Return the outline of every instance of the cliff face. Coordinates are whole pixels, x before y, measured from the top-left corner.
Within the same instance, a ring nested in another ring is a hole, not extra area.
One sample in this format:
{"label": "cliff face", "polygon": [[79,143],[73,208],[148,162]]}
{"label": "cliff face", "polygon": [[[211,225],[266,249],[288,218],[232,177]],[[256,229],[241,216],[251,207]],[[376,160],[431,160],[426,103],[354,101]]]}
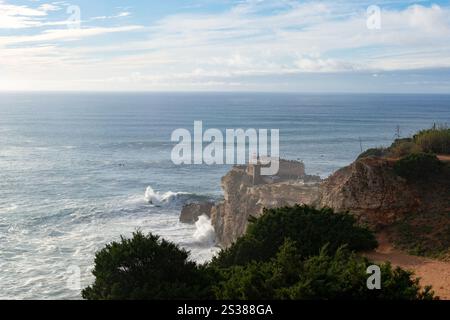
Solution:
{"label": "cliff face", "polygon": [[447,177],[443,176],[423,181],[408,181],[396,175],[393,169],[395,161],[376,158],[363,158],[336,172],[321,185],[318,199],[315,201],[315,205],[321,207],[329,207],[337,211],[348,211],[355,215],[361,223],[367,224],[375,229],[389,225],[404,218],[408,215],[430,211],[437,212],[437,211],[446,212],[450,210],[450,183]]}
{"label": "cliff face", "polygon": [[225,247],[229,246],[240,236],[246,232],[249,216],[260,217],[264,208],[274,208],[299,204],[306,204],[318,207],[329,207],[338,212],[349,212],[357,217],[358,221],[369,226],[375,230],[392,224],[412,215],[423,213],[439,212],[443,213],[450,212],[450,174],[443,175],[424,181],[408,181],[398,176],[393,169],[395,161],[387,159],[373,158],[363,158],[340,170],[323,182],[309,183],[305,184],[297,179],[285,180],[274,183],[256,184],[247,167],[234,167],[222,180],[222,187],[224,191],[224,201],[211,208],[211,220],[216,232],[219,243]]}
{"label": "cliff face", "polygon": [[264,208],[273,208],[297,204],[309,204],[317,197],[318,189],[318,184],[306,185],[302,182],[293,180],[274,183],[261,184],[255,185],[252,178],[248,173],[246,167],[234,167],[222,180],[222,187],[224,191],[224,201],[211,209],[211,220],[214,227],[220,244],[225,247],[229,246],[240,236],[244,233],[247,227],[250,216],[259,217],[262,213]]}

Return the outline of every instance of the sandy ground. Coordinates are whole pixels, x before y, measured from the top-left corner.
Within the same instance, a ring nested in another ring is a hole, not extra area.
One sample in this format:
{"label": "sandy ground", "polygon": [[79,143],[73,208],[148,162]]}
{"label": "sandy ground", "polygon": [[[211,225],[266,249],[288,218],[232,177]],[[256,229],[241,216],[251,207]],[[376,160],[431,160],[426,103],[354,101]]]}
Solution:
{"label": "sandy ground", "polygon": [[441,161],[445,161],[450,162],[450,155],[438,155],[438,157]]}
{"label": "sandy ground", "polygon": [[366,257],[376,262],[384,262],[388,261],[392,263],[392,265],[401,267],[407,270],[413,271],[417,277],[421,278],[421,283],[423,286],[430,285],[433,287],[433,291],[443,300],[450,300],[450,262],[445,262],[409,255],[401,251],[395,249],[388,243],[386,235],[380,234],[378,238],[380,245],[376,251],[365,254]]}

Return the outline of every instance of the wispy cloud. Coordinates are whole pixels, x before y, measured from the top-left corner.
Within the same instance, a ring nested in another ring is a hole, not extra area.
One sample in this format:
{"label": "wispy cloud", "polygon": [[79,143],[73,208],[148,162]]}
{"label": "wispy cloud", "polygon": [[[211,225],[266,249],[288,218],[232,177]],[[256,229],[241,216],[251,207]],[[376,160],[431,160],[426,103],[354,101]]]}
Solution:
{"label": "wispy cloud", "polygon": [[[341,74],[349,80],[351,74],[378,74],[400,71],[450,68],[450,7],[436,4],[414,4],[409,1],[388,1],[385,6],[381,3],[381,30],[368,30],[366,7],[372,3],[319,1],[261,0],[242,1],[225,9],[208,11],[203,3],[198,11],[191,8],[185,12],[174,12],[145,25],[130,8],[120,10],[113,14],[84,17],[80,29],[67,29],[62,21],[49,19],[50,14],[62,9],[60,4],[43,4],[33,7],[12,5],[0,0],[0,27],[19,30],[16,34],[0,36],[0,59],[8,62],[4,74],[17,79],[44,69],[47,78],[39,81],[51,89],[61,76],[75,88],[147,90],[209,88],[223,89],[227,84],[234,89],[238,83],[243,88],[252,87],[251,83],[264,81],[268,85],[276,86],[283,82],[296,81],[292,77],[313,74]],[[24,34],[18,32],[25,28],[35,28],[35,32]],[[87,41],[91,37],[101,37],[102,43]]]}
{"label": "wispy cloud", "polygon": [[73,41],[82,39],[87,37],[91,37],[110,33],[127,32],[138,30],[143,27],[131,25],[130,26],[116,27],[110,27],[106,28],[102,27],[82,28],[62,29],[46,30],[43,32],[35,35],[27,36],[14,36],[0,37],[0,45],[24,44],[29,43],[38,43],[56,41]]}
{"label": "wispy cloud", "polygon": [[115,19],[119,18],[123,18],[131,16],[131,12],[125,11],[124,11],[115,15],[107,16],[98,16],[90,18],[90,21],[101,20]]}
{"label": "wispy cloud", "polygon": [[33,8],[33,7],[22,5],[16,5],[8,3],[4,1],[0,1],[0,29],[18,29],[34,27],[41,26],[43,22],[50,12],[60,11],[63,8],[55,3],[45,3]]}

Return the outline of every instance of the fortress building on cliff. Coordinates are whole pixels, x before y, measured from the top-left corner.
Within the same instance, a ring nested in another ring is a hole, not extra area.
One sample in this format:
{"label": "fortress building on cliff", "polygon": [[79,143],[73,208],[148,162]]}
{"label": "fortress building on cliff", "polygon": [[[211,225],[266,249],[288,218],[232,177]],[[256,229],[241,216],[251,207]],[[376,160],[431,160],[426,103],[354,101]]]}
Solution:
{"label": "fortress building on cliff", "polygon": [[307,177],[304,163],[299,161],[295,161],[279,159],[279,170],[276,176],[261,176],[261,170],[265,165],[259,161],[255,161],[256,163],[250,164],[247,166],[246,173],[250,176],[252,180],[254,185],[271,183],[275,183],[287,181],[299,181],[304,179]]}

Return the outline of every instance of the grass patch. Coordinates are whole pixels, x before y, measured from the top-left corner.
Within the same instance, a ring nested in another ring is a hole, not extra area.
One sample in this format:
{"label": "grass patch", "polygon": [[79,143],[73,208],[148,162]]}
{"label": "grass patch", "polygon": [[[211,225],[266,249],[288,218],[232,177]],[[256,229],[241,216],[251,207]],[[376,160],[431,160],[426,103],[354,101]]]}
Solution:
{"label": "grass patch", "polygon": [[447,260],[450,256],[450,213],[435,213],[431,214],[411,215],[393,225],[390,231],[392,244],[397,248],[403,250],[413,255],[438,259],[443,260]]}
{"label": "grass patch", "polygon": [[424,152],[439,154],[450,154],[450,129],[445,126],[435,126],[431,129],[421,131],[414,136],[414,143],[420,147]]}
{"label": "grass patch", "polygon": [[387,148],[381,147],[369,149],[361,154],[358,158],[359,159],[370,157],[393,158],[401,158],[412,154],[425,153],[444,155],[450,155],[450,129],[445,125],[434,125],[431,129],[421,130],[413,136],[414,137],[398,139],[393,142],[391,146]]}

